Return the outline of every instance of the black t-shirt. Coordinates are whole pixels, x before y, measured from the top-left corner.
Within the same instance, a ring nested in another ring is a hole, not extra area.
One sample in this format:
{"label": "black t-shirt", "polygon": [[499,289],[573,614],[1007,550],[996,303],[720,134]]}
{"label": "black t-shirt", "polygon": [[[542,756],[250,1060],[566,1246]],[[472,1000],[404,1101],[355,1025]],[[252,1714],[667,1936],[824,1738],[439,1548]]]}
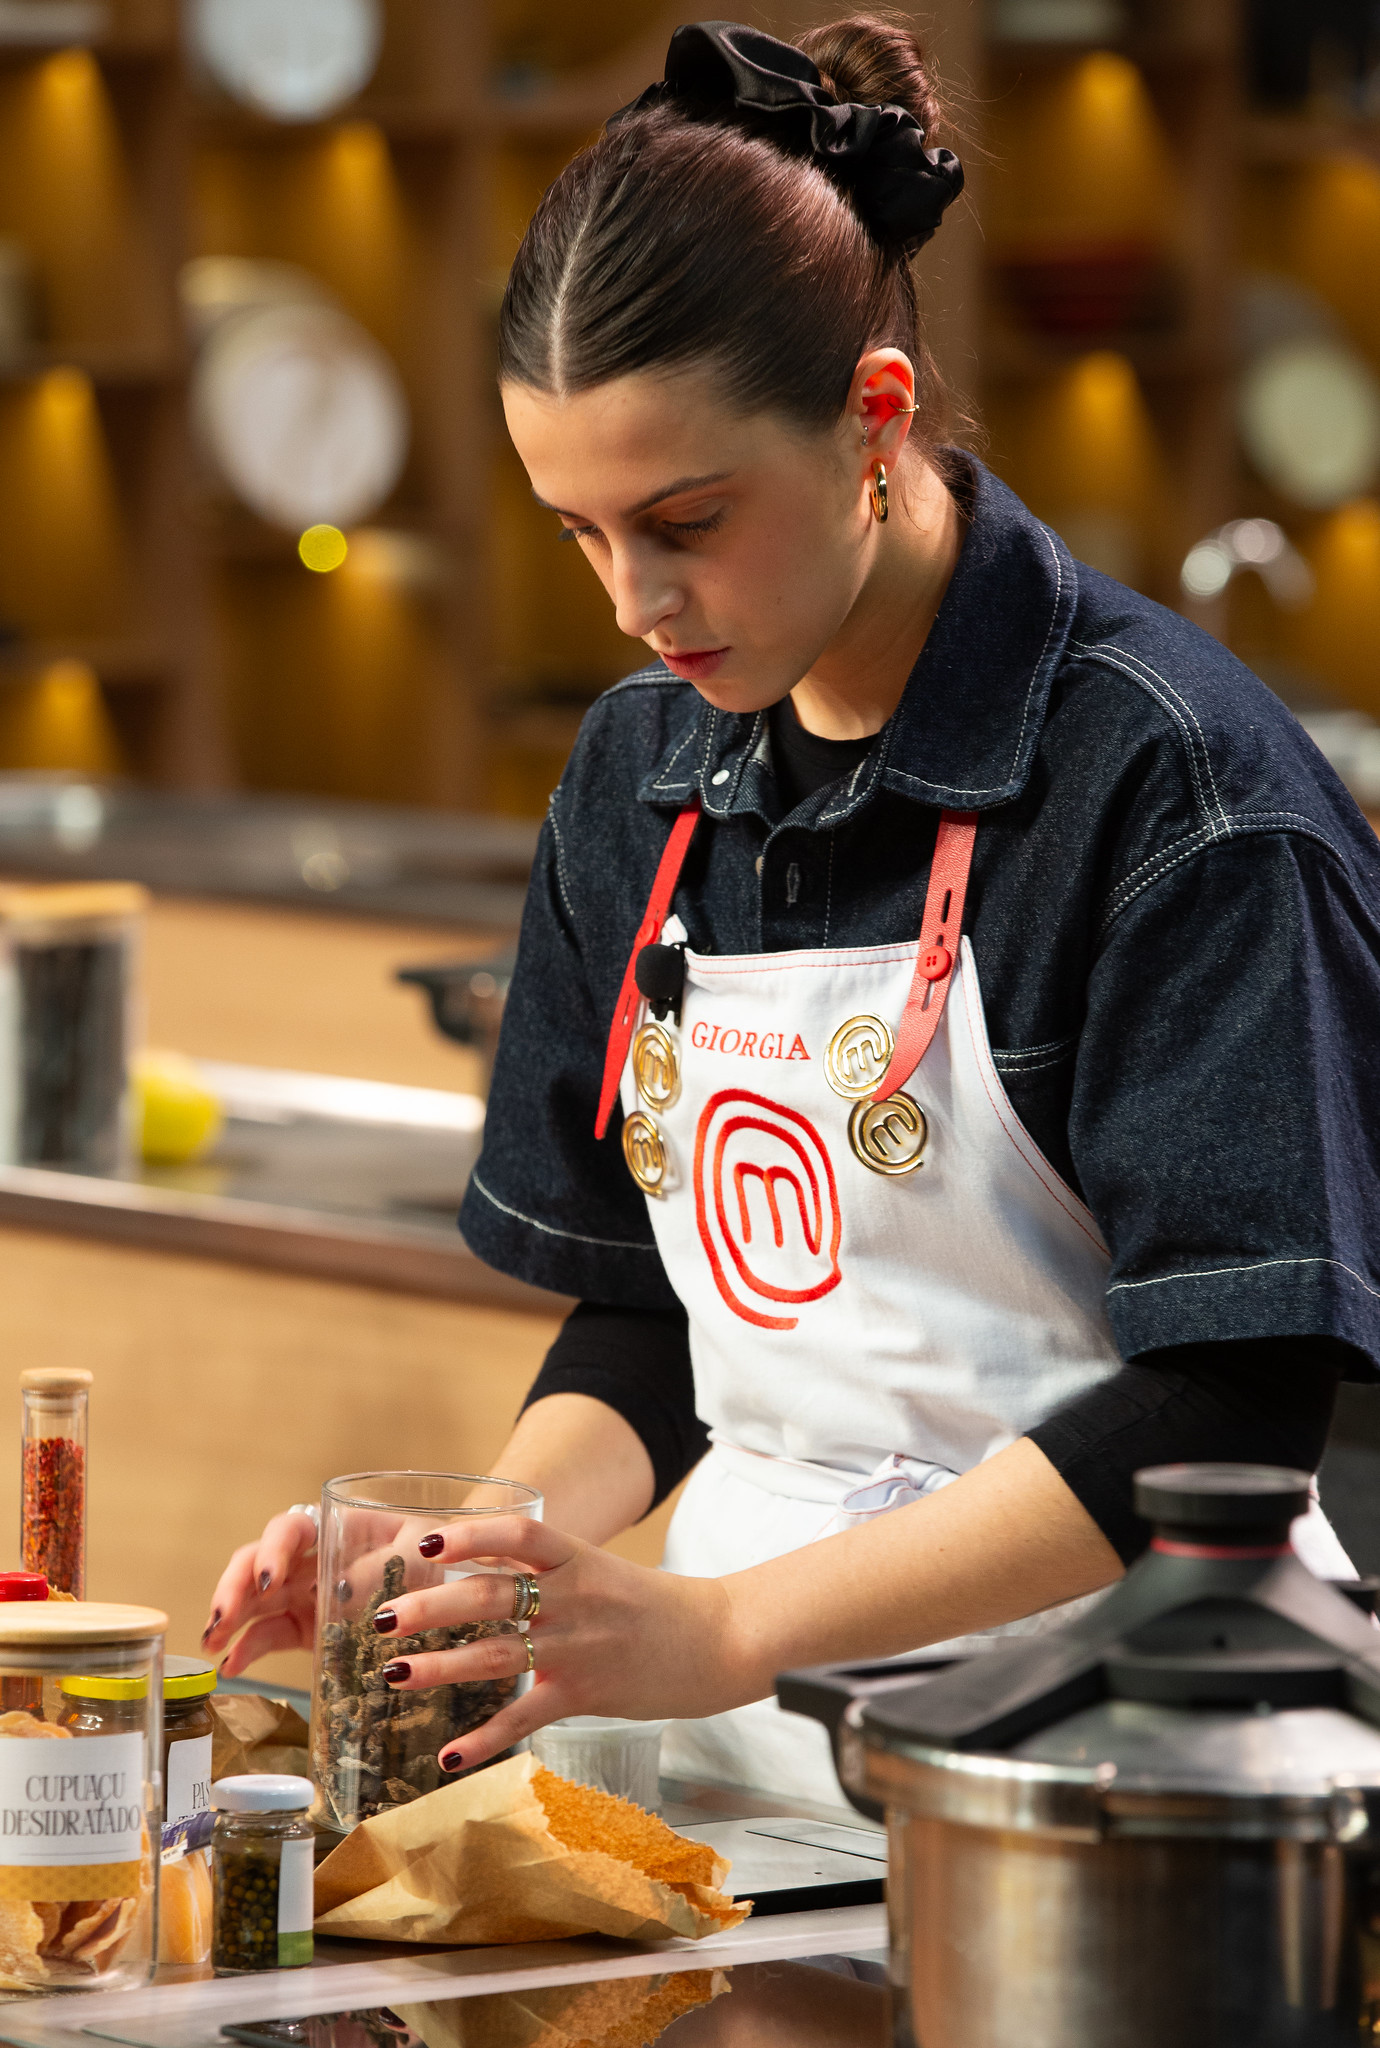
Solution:
{"label": "black t-shirt", "polygon": [[811,733],[801,723],[789,694],[768,711],[773,768],[786,813],[792,810],[803,801],[851,774],[871,751],[877,735],[845,740],[828,739]]}

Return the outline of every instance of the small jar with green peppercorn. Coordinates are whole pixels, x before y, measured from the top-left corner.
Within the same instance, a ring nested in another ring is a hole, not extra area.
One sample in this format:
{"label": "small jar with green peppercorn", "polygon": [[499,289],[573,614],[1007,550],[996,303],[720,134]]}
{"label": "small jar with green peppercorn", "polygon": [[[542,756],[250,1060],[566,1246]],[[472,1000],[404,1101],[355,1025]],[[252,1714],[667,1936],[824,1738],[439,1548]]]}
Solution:
{"label": "small jar with green peppercorn", "polygon": [[312,1960],[314,1833],[305,1815],[314,1795],[309,1779],[290,1775],[256,1774],[219,1779],[210,1790],[217,1816],[212,1842],[214,1901],[212,1960],[217,1975],[309,1964]]}

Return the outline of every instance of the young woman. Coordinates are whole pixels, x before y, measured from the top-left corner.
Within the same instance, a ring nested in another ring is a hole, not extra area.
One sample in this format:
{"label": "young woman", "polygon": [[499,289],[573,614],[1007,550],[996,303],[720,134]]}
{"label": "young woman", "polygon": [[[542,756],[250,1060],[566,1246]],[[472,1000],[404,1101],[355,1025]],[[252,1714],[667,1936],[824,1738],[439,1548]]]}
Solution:
{"label": "young woman", "polygon": [[[911,262],[960,188],[918,48],[905,30],[860,18],[810,33],[797,49],[722,22],[678,30],[665,73],[548,191],[517,256],[501,316],[506,421],[533,485],[651,659],[590,711],[543,830],[479,1162],[461,1220],[472,1248],[498,1268],[579,1298],[495,1470],[543,1489],[547,1521],[503,1530],[503,1548],[531,1581],[476,1577],[403,1597],[379,1623],[406,1631],[537,1608],[528,1633],[393,1666],[400,1690],[534,1667],[534,1686],[441,1758],[467,1768],[566,1713],[670,1717],[669,1766],[818,1799],[838,1797],[819,1730],[771,1706],[776,1671],[1034,1626],[1113,1581],[1145,1541],[1131,1506],[1135,1468],[1185,1457],[1317,1463],[1339,1377],[1369,1378],[1380,1355],[1379,1193],[1380,847],[1344,791],[1278,701],[1202,632],[1080,564],[975,458],[938,445],[945,400],[919,330]],[[207,1640],[234,1670],[311,1632],[311,1526],[302,1513],[278,1517],[228,1568]],[[689,1476],[659,1573],[598,1549]],[[1299,1538],[1322,1569],[1349,1569],[1319,1515]],[[477,1547],[452,1533],[421,1546],[455,1563]]]}

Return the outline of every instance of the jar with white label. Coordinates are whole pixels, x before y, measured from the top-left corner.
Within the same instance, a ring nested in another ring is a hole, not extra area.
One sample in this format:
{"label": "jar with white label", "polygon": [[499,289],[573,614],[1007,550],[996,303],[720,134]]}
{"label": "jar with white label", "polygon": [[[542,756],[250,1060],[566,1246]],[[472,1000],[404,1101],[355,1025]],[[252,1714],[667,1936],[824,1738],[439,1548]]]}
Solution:
{"label": "jar with white label", "polygon": [[211,1796],[217,1815],[212,1841],[214,1904],[212,1961],[217,1976],[304,1965],[313,1960],[314,1830],[305,1815],[315,1795],[311,1780],[296,1775],[263,1773],[226,1777],[212,1785]]}
{"label": "jar with white label", "polygon": [[[9,1681],[26,1681],[28,1706],[0,1713],[0,1901],[4,1902],[5,1942],[0,1958],[0,1992],[125,1989],[148,1981],[156,1953],[156,1874],[162,1786],[162,1643],[167,1616],[153,1609],[98,1603],[37,1601],[0,1604],[0,1698],[17,1696]],[[68,1691],[73,1680],[97,1691]]]}
{"label": "jar with white label", "polygon": [[185,1657],[169,1656],[164,1659],[164,1824],[170,1824],[209,1809],[212,1776],[213,1720],[209,1701],[218,1684],[215,1664]]}

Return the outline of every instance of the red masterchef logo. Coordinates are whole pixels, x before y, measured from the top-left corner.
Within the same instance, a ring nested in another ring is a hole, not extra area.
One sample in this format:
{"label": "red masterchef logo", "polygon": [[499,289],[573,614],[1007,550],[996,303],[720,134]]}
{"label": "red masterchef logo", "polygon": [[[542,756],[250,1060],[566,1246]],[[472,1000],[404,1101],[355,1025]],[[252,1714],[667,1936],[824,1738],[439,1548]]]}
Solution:
{"label": "red masterchef logo", "polygon": [[818,1132],[804,1115],[746,1090],[722,1090],[710,1098],[700,1116],[695,1144],[694,1179],[698,1229],[719,1293],[737,1316],[761,1328],[788,1330],[797,1327],[797,1316],[768,1313],[752,1301],[789,1307],[819,1299],[839,1284],[840,1207],[830,1158]]}

